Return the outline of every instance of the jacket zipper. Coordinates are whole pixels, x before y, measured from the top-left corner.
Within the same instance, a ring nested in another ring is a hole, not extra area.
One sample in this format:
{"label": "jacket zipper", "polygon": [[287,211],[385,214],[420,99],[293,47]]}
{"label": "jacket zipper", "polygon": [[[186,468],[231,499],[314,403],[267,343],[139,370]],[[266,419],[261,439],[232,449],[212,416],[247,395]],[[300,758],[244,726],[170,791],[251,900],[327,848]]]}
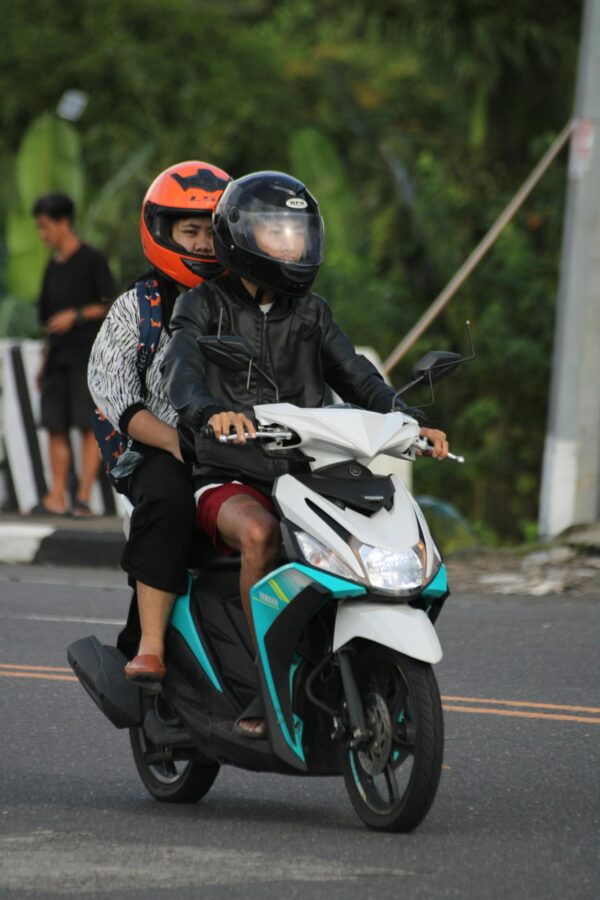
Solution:
{"label": "jacket zipper", "polygon": [[[266,348],[266,338],[267,320],[268,312],[264,314],[259,311],[263,319],[261,330],[260,357],[260,365],[264,372],[266,370],[267,357]],[[259,398],[259,403],[264,403],[264,385],[262,384],[262,380],[257,379],[257,385],[258,389],[257,393]]]}

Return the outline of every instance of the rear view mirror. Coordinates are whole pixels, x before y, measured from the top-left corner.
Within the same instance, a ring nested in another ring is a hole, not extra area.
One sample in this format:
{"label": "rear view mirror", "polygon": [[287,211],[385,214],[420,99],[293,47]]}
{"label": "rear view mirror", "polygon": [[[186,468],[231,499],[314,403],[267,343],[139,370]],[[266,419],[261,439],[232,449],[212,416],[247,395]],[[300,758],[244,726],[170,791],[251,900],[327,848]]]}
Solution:
{"label": "rear view mirror", "polygon": [[[429,383],[431,391],[431,402],[434,402],[433,384],[447,377],[454,372],[460,363],[472,360],[476,356],[471,335],[470,321],[466,321],[466,326],[471,350],[470,355],[465,356],[449,351],[430,351],[420,358],[413,368],[411,381],[396,392],[392,400],[391,411],[394,411],[396,399],[414,386],[424,383]],[[408,412],[415,407],[406,407],[405,410]],[[419,404],[421,408],[431,404]]]}
{"label": "rear view mirror", "polygon": [[437,382],[447,377],[454,372],[457,367],[464,359],[461,355],[453,352],[445,351],[429,351],[414,365],[412,372],[412,378],[431,383]]}
{"label": "rear view mirror", "polygon": [[206,358],[217,365],[232,371],[245,371],[255,356],[252,348],[245,338],[236,335],[214,336],[201,336],[196,339],[199,346]]}

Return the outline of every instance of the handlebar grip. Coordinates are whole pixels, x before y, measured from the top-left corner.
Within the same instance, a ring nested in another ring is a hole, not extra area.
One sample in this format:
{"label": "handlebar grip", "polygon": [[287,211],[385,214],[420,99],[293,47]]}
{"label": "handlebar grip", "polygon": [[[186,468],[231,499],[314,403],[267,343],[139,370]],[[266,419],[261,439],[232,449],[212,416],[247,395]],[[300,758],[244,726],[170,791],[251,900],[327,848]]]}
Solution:
{"label": "handlebar grip", "polygon": [[214,431],[212,425],[206,424],[200,428],[200,436],[203,438],[214,438]]}

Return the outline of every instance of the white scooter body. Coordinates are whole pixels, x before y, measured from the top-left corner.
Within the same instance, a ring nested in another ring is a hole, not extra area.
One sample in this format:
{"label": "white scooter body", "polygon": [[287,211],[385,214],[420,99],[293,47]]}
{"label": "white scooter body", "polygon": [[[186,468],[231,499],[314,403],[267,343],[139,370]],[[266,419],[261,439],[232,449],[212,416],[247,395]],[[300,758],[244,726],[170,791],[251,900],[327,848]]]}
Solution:
{"label": "white scooter body", "polygon": [[[368,517],[347,507],[343,509],[303,484],[292,475],[282,475],[276,482],[273,496],[286,519],[333,551],[355,576],[357,582],[365,584],[365,573],[347,540],[313,510],[307,501],[317,506],[360,543],[391,551],[408,550],[421,541],[425,548],[424,588],[439,570],[441,559],[421,510],[399,476],[391,475],[395,490],[393,505],[390,510],[382,508]],[[300,436],[299,448],[315,461],[310,464],[313,470],[336,463],[355,460],[368,467],[375,457],[382,454],[413,460],[420,425],[403,412],[381,414],[350,408],[303,409],[289,404],[270,404],[255,407],[256,418],[261,426],[280,426],[293,431]],[[333,644],[334,653],[354,638],[363,638],[428,663],[437,663],[442,657],[442,650],[433,624],[423,610],[413,608],[400,597],[391,595],[389,600],[342,600],[338,605]],[[276,451],[277,445],[269,442],[265,447]]]}

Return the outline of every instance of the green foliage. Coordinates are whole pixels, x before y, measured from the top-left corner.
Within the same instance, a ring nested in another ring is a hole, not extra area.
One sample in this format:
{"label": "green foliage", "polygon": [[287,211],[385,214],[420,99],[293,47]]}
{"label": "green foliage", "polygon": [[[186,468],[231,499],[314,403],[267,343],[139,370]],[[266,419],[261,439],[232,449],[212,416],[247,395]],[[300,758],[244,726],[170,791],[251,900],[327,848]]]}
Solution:
{"label": "green foliage", "polygon": [[[380,217],[375,217],[372,222],[364,213],[360,196],[355,191],[333,142],[312,127],[293,133],[290,144],[291,170],[310,187],[319,200],[320,210],[325,222],[326,259],[315,286],[334,306],[337,316],[359,343],[381,347],[381,328],[393,324],[393,301],[390,286],[377,274],[372,247],[386,229],[386,221]],[[372,316],[374,307],[378,312],[377,317]]]}
{"label": "green foliage", "polygon": [[79,135],[73,127],[49,113],[44,113],[33,122],[24,135],[15,160],[17,197],[6,213],[6,284],[10,294],[0,305],[0,335],[31,336],[38,333],[40,327],[30,313],[18,310],[18,303],[29,304],[37,298],[48,253],[39,238],[31,210],[37,197],[53,190],[62,190],[73,199],[81,221],[79,229],[83,237],[113,257],[113,268],[120,269],[120,260],[116,254],[125,204],[132,202],[132,185],[155,147],[151,141],[136,150],[101,188],[86,211],[83,205],[83,190],[84,178]]}
{"label": "green foliage", "polygon": [[63,191],[71,197],[77,207],[82,205],[84,197],[84,181],[81,163],[81,151],[79,137],[73,126],[50,113],[44,113],[33,121],[23,137],[16,159],[16,173],[19,198],[23,209],[30,212],[35,200],[52,184],[53,189]]}
{"label": "green foliage", "polygon": [[31,303],[36,297],[39,291],[43,269],[48,257],[47,250],[39,239],[30,211],[23,210],[19,205],[8,209],[6,216],[6,242],[7,252],[5,280],[9,290],[23,303]]}
{"label": "green foliage", "polygon": [[35,338],[39,336],[39,325],[37,311],[34,305],[7,295],[0,303],[0,338],[10,337]]}
{"label": "green foliage", "polygon": [[40,242],[31,212],[35,200],[42,194],[51,190],[61,190],[69,194],[79,206],[83,198],[83,174],[81,165],[79,137],[73,127],[49,113],[44,113],[33,121],[22,139],[15,162],[17,195],[7,211],[6,224],[6,245],[7,249],[6,278],[7,288],[12,295],[25,301],[33,301],[38,293],[43,270],[48,253]]}
{"label": "green foliage", "polygon": [[[118,260],[124,284],[143,268],[138,229],[140,200],[152,176],[179,159],[197,158],[213,161],[237,176],[256,169],[292,169],[318,198],[326,221],[327,257],[315,287],[331,301],[337,318],[355,342],[372,344],[384,359],[473,249],[571,113],[581,2],[509,0],[501,4],[470,0],[228,0],[218,4],[203,0],[93,0],[69,5],[57,0],[32,0],[3,9],[3,53],[0,59],[0,162],[8,172],[24,131],[36,117],[55,106],[64,89],[76,86],[90,95],[90,104],[77,127],[89,196],[88,215],[79,219],[84,232]],[[465,349],[464,319],[471,318],[478,352],[475,362],[438,387],[430,419],[447,430],[456,449],[468,458],[464,468],[422,460],[415,468],[418,491],[450,500],[479,532],[504,541],[530,536],[536,511],[549,378],[564,184],[564,162],[551,169],[526,205],[444,313],[393,376],[404,383],[411,365],[427,347]],[[12,180],[0,184],[0,214],[16,203]],[[15,243],[22,224],[12,224]],[[426,402],[418,393],[409,401]]]}
{"label": "green foliage", "polygon": [[343,163],[333,143],[314,128],[306,128],[291,135],[290,155],[291,171],[308,185],[318,198],[321,214],[326,222],[327,236],[327,266],[342,268],[349,265],[353,267],[360,263],[360,252],[365,243],[361,227],[368,227],[368,223],[361,223],[361,207],[344,169]]}

